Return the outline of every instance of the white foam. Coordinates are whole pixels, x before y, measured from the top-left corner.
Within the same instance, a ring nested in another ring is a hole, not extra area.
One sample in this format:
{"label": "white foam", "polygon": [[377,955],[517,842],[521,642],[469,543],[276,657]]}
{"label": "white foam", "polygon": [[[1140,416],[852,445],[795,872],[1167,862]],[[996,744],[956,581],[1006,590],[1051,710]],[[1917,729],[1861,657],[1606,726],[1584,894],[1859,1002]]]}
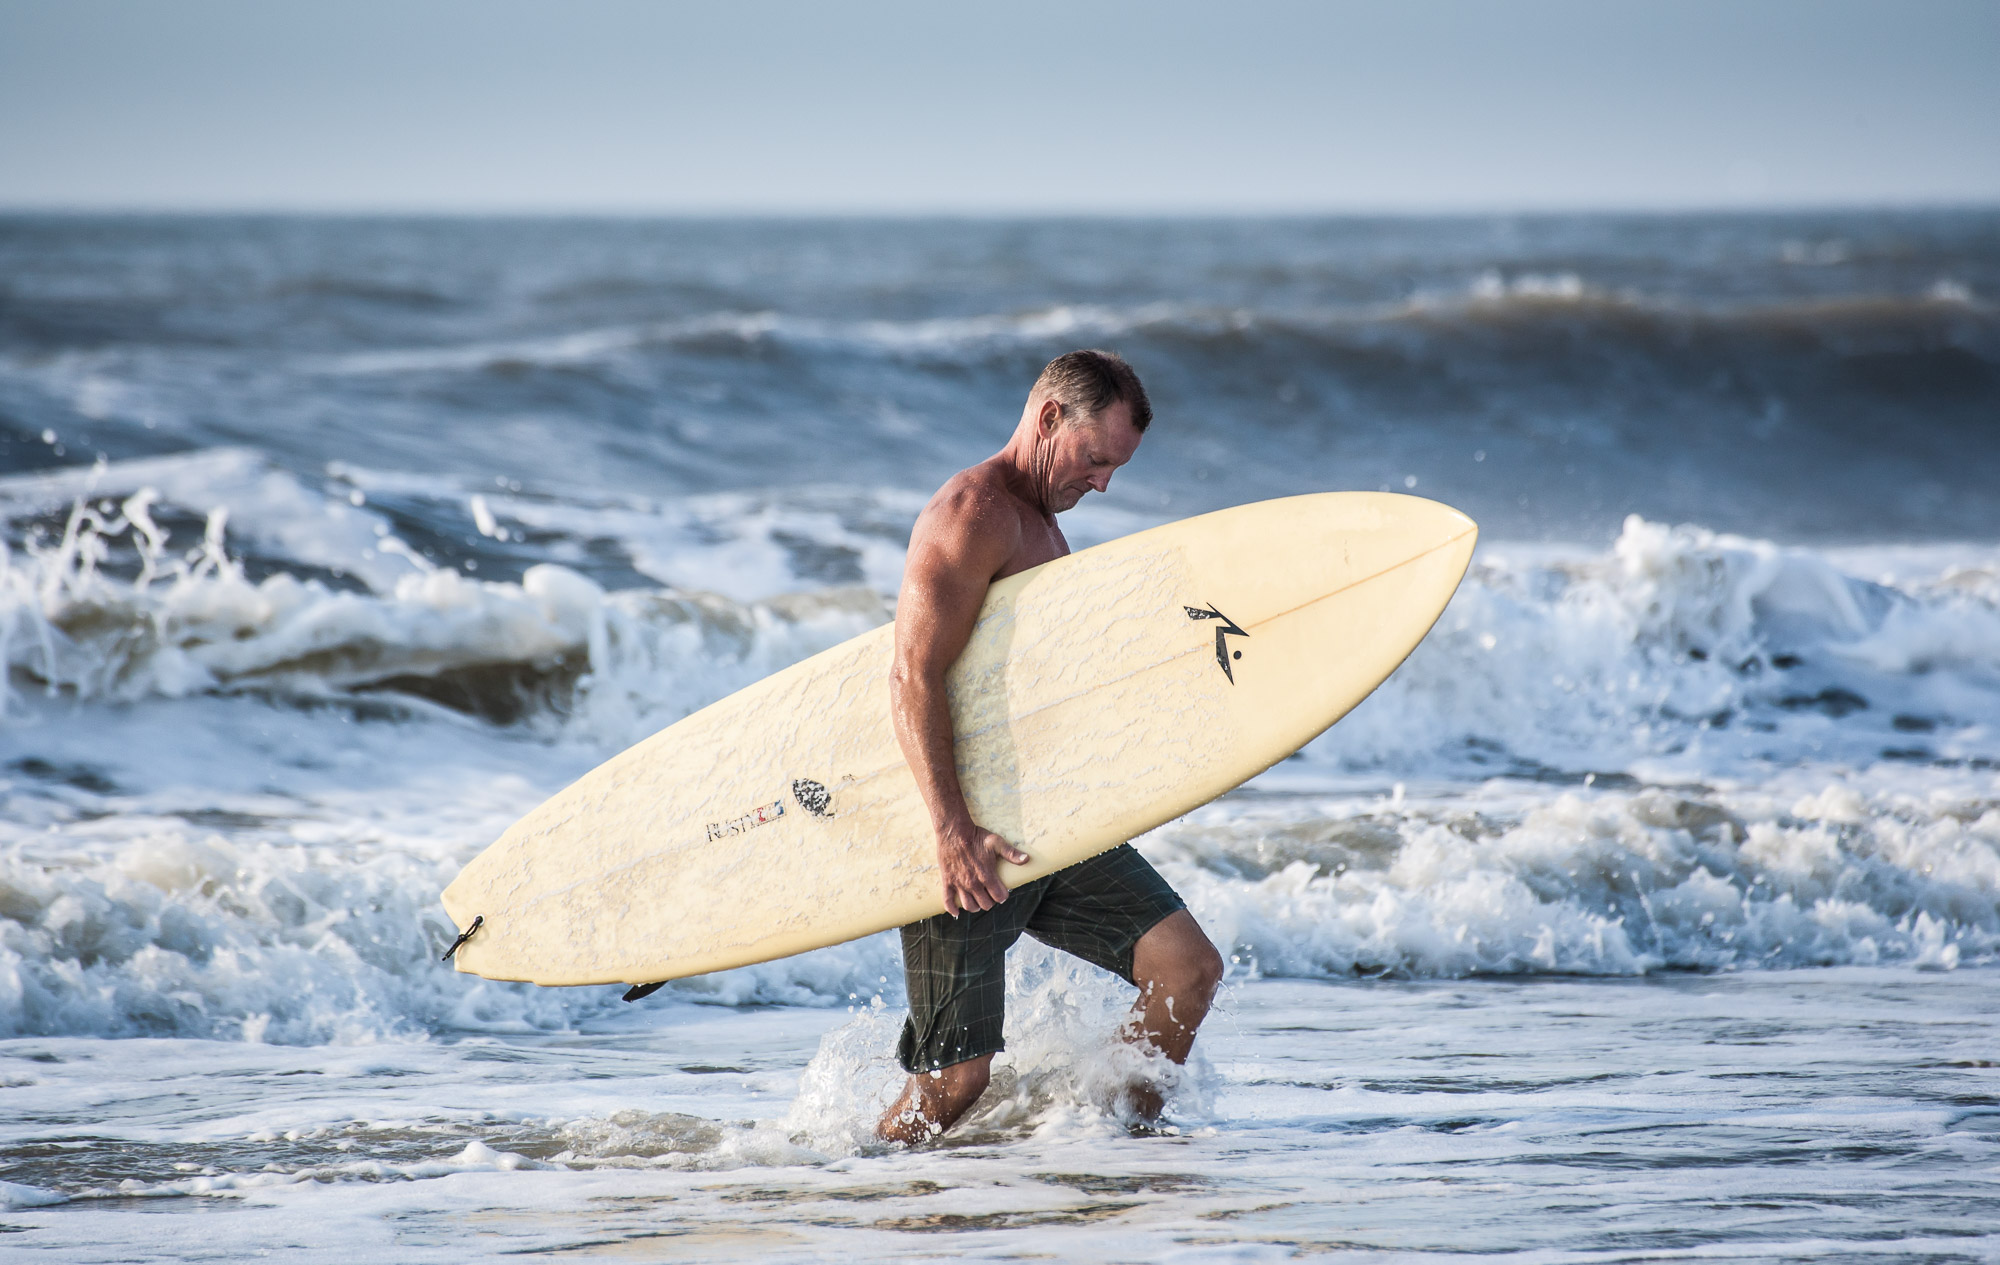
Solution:
{"label": "white foam", "polygon": [[[1212,1114],[1215,1072],[1199,1048],[1181,1068],[1154,1050],[1127,1042],[1124,1028],[1136,990],[1108,973],[1024,937],[1008,955],[1005,1049],[992,1059],[990,1087],[953,1132],[956,1142],[979,1143],[1022,1137],[1113,1137],[1135,1124],[1129,1090],[1136,1084],[1149,1085],[1162,1094],[1168,1129],[1195,1128]],[[874,1126],[901,1091],[907,1077],[894,1056],[906,1012],[877,996],[857,1007],[854,1019],[826,1034],[804,1074],[783,1128],[800,1144],[829,1155],[875,1154],[886,1148],[874,1138]]]}
{"label": "white foam", "polygon": [[[255,688],[311,695],[495,665],[510,665],[577,681],[576,715],[620,745],[809,653],[883,622],[887,611],[871,590],[850,588],[747,605],[704,593],[633,591],[609,595],[587,578],[554,563],[530,567],[519,584],[477,581],[453,570],[430,568],[403,574],[385,594],[343,592],[281,572],[253,583],[225,550],[224,515],[211,516],[209,536],[191,557],[172,556],[149,530],[147,490],[141,490],[113,516],[80,504],[62,541],[14,553],[0,546],[0,663],[48,693],[98,703]],[[100,565],[114,540],[129,545],[143,566],[130,582],[107,574]]]}
{"label": "white foam", "polygon": [[[511,819],[612,751],[798,658],[880,623],[899,550],[882,523],[915,506],[851,492],[650,505],[554,505],[497,491],[485,503],[493,528],[612,534],[659,568],[766,566],[738,548],[787,533],[865,556],[868,583],[748,601],[679,588],[608,591],[575,570],[544,562],[507,584],[414,564],[377,592],[344,592],[282,572],[254,583],[229,553],[235,505],[193,553],[171,551],[147,533],[148,483],[108,510],[86,505],[65,538],[0,556],[0,649],[9,668],[0,876],[0,1032],[170,1034],[294,1043],[418,1039],[437,1032],[558,1030],[617,1012],[616,990],[542,990],[469,981],[434,961],[450,934],[434,899],[450,876]],[[1979,546],[1834,555],[1633,520],[1607,554],[1489,545],[1438,627],[1403,669],[1341,725],[1250,789],[1144,841],[1245,974],[1609,973],[1877,962],[1943,968],[1990,960],[2000,948],[2000,776],[2000,554]],[[899,997],[894,937],[678,983],[666,996],[688,1001],[836,1006]],[[1072,1085],[1023,1090],[1037,1101],[1085,1103],[1095,1090]],[[486,723],[511,697],[524,724]],[[1107,535],[1134,524],[1106,514]]]}
{"label": "white foam", "polygon": [[[441,724],[384,726],[366,740],[366,761],[311,747],[312,716],[271,716],[269,754],[261,758],[254,742],[233,749],[187,720],[185,705],[126,720],[136,737],[175,737],[193,747],[189,760],[139,772],[171,785],[93,796],[16,777],[0,787],[8,811],[0,835],[0,1035],[188,1036],[293,1044],[361,1043],[453,1033],[558,1031],[633,1010],[619,1002],[620,988],[542,989],[461,976],[438,958],[453,933],[436,898],[458,869],[513,818],[594,762],[601,748],[499,737]],[[875,937],[810,954],[676,983],[656,1001],[832,1006],[882,990],[900,966],[892,937]],[[285,796],[217,790],[193,799],[178,774],[221,756],[253,787],[287,768],[293,755],[318,756]],[[234,820],[226,831],[196,824],[208,816]],[[49,744],[48,756],[66,760],[69,750]],[[99,767],[124,781],[129,774],[117,765]]]}
{"label": "white foam", "polygon": [[1525,273],[1507,277],[1496,271],[1490,270],[1479,275],[1468,288],[1472,300],[1488,303],[1509,299],[1577,300],[1586,296],[1587,288],[1580,275],[1572,272],[1552,274]]}
{"label": "white foam", "polygon": [[[118,536],[127,528],[110,529],[124,513],[166,501],[211,518],[219,512],[239,547],[246,544],[299,565],[344,571],[381,592],[409,574],[429,569],[422,558],[380,548],[388,527],[381,516],[353,504],[344,497],[308,491],[295,477],[248,449],[221,448],[180,455],[0,477],[0,521],[14,522],[33,516],[73,513],[84,535]],[[155,567],[168,572],[176,562],[199,565],[201,542],[154,541],[150,543]],[[55,561],[52,572],[79,574],[75,561]]]}
{"label": "white foam", "polygon": [[1397,674],[1311,749],[1311,756],[1355,767],[1452,768],[1456,773],[1540,768],[1605,773],[1664,756],[1695,772],[1805,759],[1873,763],[1885,748],[1915,746],[1891,722],[1910,716],[1937,759],[2000,757],[2000,603],[1980,581],[1996,557],[1990,546],[1932,552],[1928,574],[1895,586],[1855,578],[1815,552],[1631,518],[1606,557],[1496,545],[1485,550],[1438,626]]}
{"label": "white foam", "polygon": [[10,1210],[46,1206],[67,1202],[68,1196],[63,1193],[20,1183],[0,1181],[0,1210]]}
{"label": "white foam", "polygon": [[1275,975],[1440,977],[1536,973],[1626,975],[1663,969],[1721,970],[1888,963],[1944,967],[1993,960],[2000,951],[2000,783],[1990,780],[1983,793],[1918,796],[1886,788],[1871,794],[1843,781],[1806,796],[1671,792],[1560,794],[1531,806],[1462,800],[1378,802],[1373,809],[1215,806],[1151,835],[1144,843],[1220,945],[1229,944],[1241,970]]}

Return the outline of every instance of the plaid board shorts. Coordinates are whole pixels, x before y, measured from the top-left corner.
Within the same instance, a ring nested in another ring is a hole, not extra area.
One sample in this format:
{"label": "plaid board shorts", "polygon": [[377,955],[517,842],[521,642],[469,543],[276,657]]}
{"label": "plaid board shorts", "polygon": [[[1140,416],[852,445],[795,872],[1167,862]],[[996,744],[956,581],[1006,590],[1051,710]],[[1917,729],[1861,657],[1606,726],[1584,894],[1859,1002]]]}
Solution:
{"label": "plaid board shorts", "polygon": [[1003,1050],[1005,952],[1023,933],[1133,981],[1133,950],[1141,937],[1166,917],[1185,908],[1185,902],[1135,849],[1128,843],[1012,890],[1005,902],[990,910],[953,917],[944,913],[904,927],[901,931],[910,1009],[898,1047],[899,1062],[912,1075]]}

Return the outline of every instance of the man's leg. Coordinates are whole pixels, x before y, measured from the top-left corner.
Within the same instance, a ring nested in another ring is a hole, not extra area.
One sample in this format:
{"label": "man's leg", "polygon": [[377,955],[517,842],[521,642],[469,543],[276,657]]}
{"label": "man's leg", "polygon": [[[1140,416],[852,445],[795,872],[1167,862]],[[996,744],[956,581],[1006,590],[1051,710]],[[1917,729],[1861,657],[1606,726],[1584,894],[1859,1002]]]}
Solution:
{"label": "man's leg", "polygon": [[[1136,985],[1140,991],[1123,1033],[1133,1044],[1159,1050],[1175,1063],[1183,1063],[1224,972],[1222,959],[1173,889],[1129,843],[1050,876],[1043,901],[1026,930],[1036,938],[1121,976]],[[1157,1088],[1135,1085],[1128,1096],[1140,1116],[1157,1116],[1162,1106]]]}
{"label": "man's leg", "polygon": [[1048,881],[1044,878],[1012,890],[1006,901],[988,911],[966,913],[956,918],[943,914],[903,927],[901,934],[910,1011],[898,1047],[898,1060],[910,1077],[901,1096],[878,1123],[877,1134],[885,1140],[908,1143],[927,1140],[949,1128],[974,1105],[987,1085],[992,1055],[1004,1048],[1005,955],[1037,908]]}
{"label": "man's leg", "polygon": [[977,1101],[988,1085],[992,1055],[986,1054],[928,1073],[911,1074],[902,1093],[877,1124],[877,1135],[884,1140],[909,1144],[928,1140],[951,1128]]}
{"label": "man's leg", "polygon": [[1133,950],[1133,976],[1141,992],[1133,1007],[1130,1030],[1132,1039],[1148,1043],[1176,1063],[1184,1063],[1225,970],[1221,957],[1191,915],[1184,909],[1162,920],[1142,936]]}
{"label": "man's leg", "polygon": [[[1133,949],[1133,978],[1139,989],[1126,1029],[1127,1040],[1159,1050],[1176,1064],[1184,1063],[1225,971],[1221,956],[1185,908],[1164,918],[1141,937]],[[1143,1118],[1157,1117],[1163,1106],[1157,1086],[1136,1084],[1130,1091],[1131,1106]]]}

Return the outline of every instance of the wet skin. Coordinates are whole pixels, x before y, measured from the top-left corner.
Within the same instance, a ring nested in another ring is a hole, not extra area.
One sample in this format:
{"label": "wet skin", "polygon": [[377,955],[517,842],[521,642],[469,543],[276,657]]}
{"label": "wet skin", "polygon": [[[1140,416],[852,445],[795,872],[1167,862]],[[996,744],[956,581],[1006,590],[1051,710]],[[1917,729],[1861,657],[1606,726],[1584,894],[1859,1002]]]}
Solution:
{"label": "wet skin", "polygon": [[[1122,400],[1089,417],[1067,416],[1059,401],[1031,395],[1012,439],[998,454],[948,480],[919,516],[913,533],[897,610],[890,703],[897,738],[932,816],[946,912],[988,911],[1009,896],[999,865],[1028,863],[1028,853],[973,820],[957,778],[944,677],[967,643],[990,583],[1069,553],[1055,518],[1092,491],[1106,492],[1113,473],[1132,458],[1142,438]],[[1141,990],[1125,1029],[1128,1039],[1152,1045],[1177,1063],[1184,1061],[1223,971],[1220,956],[1189,914],[1182,910],[1150,929],[1134,948],[1134,973]],[[974,1104],[989,1080],[990,1054],[912,1078],[877,1128],[887,1140],[910,1142],[937,1136]],[[1156,1115],[1161,1106],[1156,1090],[1137,1085],[1130,1105],[1143,1116]]]}

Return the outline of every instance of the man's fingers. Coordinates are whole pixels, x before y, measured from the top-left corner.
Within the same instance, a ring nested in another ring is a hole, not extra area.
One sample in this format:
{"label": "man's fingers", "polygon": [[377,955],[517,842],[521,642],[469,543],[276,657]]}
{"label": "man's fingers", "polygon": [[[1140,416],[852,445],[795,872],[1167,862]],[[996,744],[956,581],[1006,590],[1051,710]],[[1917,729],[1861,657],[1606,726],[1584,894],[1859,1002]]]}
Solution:
{"label": "man's fingers", "polygon": [[965,914],[988,911],[1007,900],[1010,892],[998,874],[998,862],[1003,860],[1019,865],[1028,864],[1029,857],[997,833],[981,831],[983,838],[972,849],[947,860],[941,855],[949,872],[943,882],[945,911],[956,918]]}
{"label": "man's fingers", "polygon": [[955,918],[969,913],[989,911],[998,901],[990,893],[987,883],[979,876],[975,876],[968,882],[945,885],[945,910]]}
{"label": "man's fingers", "polygon": [[1018,865],[1028,864],[1029,859],[1028,855],[998,834],[989,833],[987,837],[987,845],[994,853],[1011,863]]}
{"label": "man's fingers", "polygon": [[996,865],[990,863],[983,867],[977,877],[979,888],[984,896],[992,900],[994,904],[1004,903],[1008,896],[1008,889],[998,874]]}
{"label": "man's fingers", "polygon": [[1004,903],[1008,898],[1009,890],[998,874],[995,866],[989,864],[978,877],[983,896],[991,901],[992,905]]}

